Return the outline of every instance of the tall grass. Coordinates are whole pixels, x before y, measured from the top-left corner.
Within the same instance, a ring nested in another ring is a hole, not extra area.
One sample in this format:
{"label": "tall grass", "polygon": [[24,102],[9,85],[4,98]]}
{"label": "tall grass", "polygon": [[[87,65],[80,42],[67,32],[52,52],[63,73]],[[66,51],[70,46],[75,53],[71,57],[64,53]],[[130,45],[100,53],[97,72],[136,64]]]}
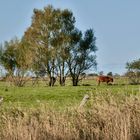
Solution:
{"label": "tall grass", "polygon": [[113,94],[108,91],[98,92],[100,91],[96,91],[89,93],[90,99],[87,105],[79,109],[78,106],[71,107],[66,109],[57,111],[49,109],[46,105],[42,104],[37,108],[31,108],[29,109],[17,107],[13,107],[1,108],[0,113],[0,139],[5,140],[140,140],[140,99],[139,95],[135,95],[121,96],[121,93]]}

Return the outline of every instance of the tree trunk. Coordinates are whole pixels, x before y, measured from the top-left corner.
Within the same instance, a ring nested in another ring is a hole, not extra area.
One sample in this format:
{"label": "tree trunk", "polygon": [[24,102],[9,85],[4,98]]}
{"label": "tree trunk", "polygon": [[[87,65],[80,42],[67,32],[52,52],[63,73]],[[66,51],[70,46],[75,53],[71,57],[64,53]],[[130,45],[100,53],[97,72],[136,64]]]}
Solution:
{"label": "tree trunk", "polygon": [[60,81],[59,81],[61,86],[65,86],[65,83],[66,77],[60,76]]}
{"label": "tree trunk", "polygon": [[79,83],[78,78],[73,77],[72,79],[73,85],[74,86],[78,86],[78,81]]}
{"label": "tree trunk", "polygon": [[56,78],[54,77],[50,77],[49,86],[54,86],[55,82],[56,82]]}
{"label": "tree trunk", "polygon": [[65,72],[65,62],[63,60],[62,65],[59,66],[60,76],[59,82],[61,86],[65,86],[66,77]]}

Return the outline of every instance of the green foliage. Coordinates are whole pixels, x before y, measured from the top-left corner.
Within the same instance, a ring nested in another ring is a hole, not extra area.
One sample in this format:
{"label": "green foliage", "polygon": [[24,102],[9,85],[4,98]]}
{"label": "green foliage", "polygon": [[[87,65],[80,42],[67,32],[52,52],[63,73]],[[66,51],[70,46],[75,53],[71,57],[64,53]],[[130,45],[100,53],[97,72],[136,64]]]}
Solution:
{"label": "green foliage", "polygon": [[46,72],[50,78],[56,76],[54,75],[58,75],[60,78],[60,82],[63,82],[61,81],[68,73],[66,61],[66,60],[69,55],[67,51],[71,40],[71,31],[72,31],[74,27],[75,19],[72,12],[66,9],[62,10],[58,9],[54,9],[52,6],[48,6],[41,10],[34,9],[34,14],[32,19],[32,23],[31,25],[25,33],[24,38],[24,39],[29,45],[32,49],[34,54],[33,57],[34,61],[33,62],[33,70],[37,73],[41,72],[42,71]]}
{"label": "green foliage", "polygon": [[131,84],[139,84],[140,82],[140,59],[136,60],[135,60],[131,62],[127,62],[126,65],[126,69],[128,70],[126,74],[124,75],[128,76]]}
{"label": "green foliage", "polygon": [[[24,39],[27,41],[34,51],[35,62],[34,60],[35,65],[39,64],[37,69],[41,69],[42,68],[46,69],[47,74],[50,75],[55,72],[53,70],[55,69],[56,65],[57,58],[59,58],[63,59],[66,57],[64,52],[65,50],[66,45],[70,39],[69,34],[73,28],[74,26],[75,19],[73,16],[72,12],[66,9],[65,10],[55,9],[51,6],[47,6],[49,7],[45,7],[43,10],[39,10],[35,9],[34,12],[34,14],[32,20],[32,24],[30,28],[25,32]],[[36,62],[37,60],[37,64]]]}
{"label": "green foliage", "polygon": [[14,83],[15,85],[19,86],[23,86],[25,84],[25,80],[22,79],[26,76],[27,72],[30,68],[32,62],[30,52],[26,46],[25,46],[24,42],[22,42],[16,38],[8,42],[5,42],[3,46],[1,46],[0,58],[0,62],[5,69],[7,73],[6,77],[8,81],[10,81]]}
{"label": "green foliage", "polygon": [[109,76],[113,76],[113,73],[112,72],[108,72],[107,75]]}
{"label": "green foliage", "polygon": [[126,68],[129,70],[131,70],[140,71],[140,59],[136,60],[135,60],[131,62],[127,62],[126,64]]}
{"label": "green foliage", "polygon": [[70,49],[70,57],[69,57],[67,62],[69,67],[70,73],[73,81],[73,85],[76,86],[78,85],[79,80],[82,80],[79,77],[81,73],[85,72],[85,71],[90,69],[91,68],[96,68],[97,63],[96,62],[96,57],[95,52],[97,51],[96,42],[96,37],[95,37],[92,29],[90,29],[85,32],[84,37],[81,31],[77,30],[74,31],[72,35],[73,39],[72,40],[72,45]]}
{"label": "green foliage", "polygon": [[13,74],[15,69],[16,69],[17,62],[16,59],[16,50],[19,42],[16,38],[16,40],[11,40],[10,42],[6,42],[5,41],[4,46],[1,46],[0,59],[1,64],[3,65],[5,69],[10,73],[8,74]]}
{"label": "green foliage", "polygon": [[5,42],[3,46],[1,46],[0,59],[1,64],[2,64],[9,74],[14,75],[15,71],[18,70],[27,70],[29,67],[31,63],[30,53],[29,53],[28,49],[25,45],[24,42],[22,42],[16,38],[17,39],[14,39],[8,42]]}

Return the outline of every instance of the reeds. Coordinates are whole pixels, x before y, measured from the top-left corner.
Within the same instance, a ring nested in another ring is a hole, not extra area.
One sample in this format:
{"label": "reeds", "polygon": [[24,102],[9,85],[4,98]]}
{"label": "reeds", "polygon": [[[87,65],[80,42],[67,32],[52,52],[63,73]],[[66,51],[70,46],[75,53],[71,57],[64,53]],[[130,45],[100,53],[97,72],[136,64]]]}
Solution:
{"label": "reeds", "polygon": [[139,140],[140,138],[140,98],[135,96],[126,97],[124,101],[119,103],[116,101],[114,97],[110,97],[108,100],[107,99],[99,96],[90,98],[88,105],[83,108],[79,110],[78,107],[69,108],[62,111],[63,110],[55,111],[57,110],[52,110],[48,108],[44,105],[40,105],[37,109],[25,109],[18,107],[10,107],[6,110],[1,108],[0,117],[0,139],[3,140]]}

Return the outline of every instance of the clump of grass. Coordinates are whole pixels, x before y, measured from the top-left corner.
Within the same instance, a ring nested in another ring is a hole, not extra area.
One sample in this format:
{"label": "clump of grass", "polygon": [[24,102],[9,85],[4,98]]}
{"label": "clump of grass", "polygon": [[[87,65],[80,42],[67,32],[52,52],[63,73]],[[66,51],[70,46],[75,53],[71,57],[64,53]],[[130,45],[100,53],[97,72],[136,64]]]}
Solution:
{"label": "clump of grass", "polygon": [[116,96],[113,96],[109,93],[102,96],[99,92],[99,95],[94,95],[90,100],[88,104],[84,108],[79,110],[78,107],[68,108],[62,111],[62,110],[57,111],[49,109],[46,105],[41,104],[38,108],[31,108],[29,109],[17,107],[12,107],[1,109],[0,114],[0,139],[5,140],[17,139],[18,140],[30,140],[28,139],[37,140],[41,140],[45,139],[50,140],[105,140],[136,140],[140,139],[140,99],[138,95],[126,96],[125,99],[120,102],[116,101]]}

